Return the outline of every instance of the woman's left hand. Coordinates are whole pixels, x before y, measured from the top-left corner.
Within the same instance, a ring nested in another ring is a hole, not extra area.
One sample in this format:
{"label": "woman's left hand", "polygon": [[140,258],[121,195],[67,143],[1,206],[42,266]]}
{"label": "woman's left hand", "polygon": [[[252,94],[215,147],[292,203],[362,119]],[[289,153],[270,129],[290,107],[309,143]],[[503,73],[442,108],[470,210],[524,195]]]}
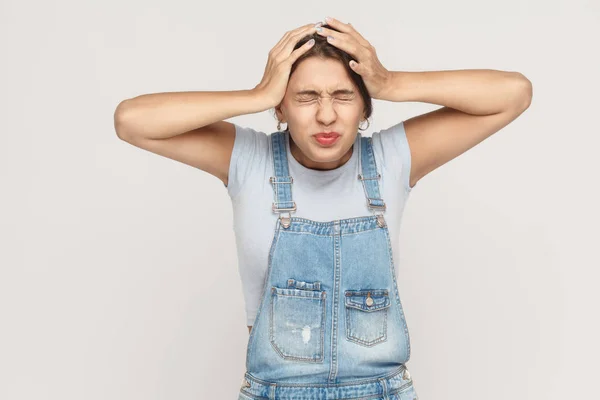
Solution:
{"label": "woman's left hand", "polygon": [[329,43],[344,51],[354,57],[354,61],[350,61],[350,68],[362,77],[371,97],[377,99],[382,99],[382,94],[389,85],[391,74],[381,63],[378,58],[374,47],[356,31],[352,25],[343,23],[333,18],[325,19],[326,23],[336,30],[330,29],[323,27],[321,31],[317,33],[325,37],[333,37],[326,39]]}

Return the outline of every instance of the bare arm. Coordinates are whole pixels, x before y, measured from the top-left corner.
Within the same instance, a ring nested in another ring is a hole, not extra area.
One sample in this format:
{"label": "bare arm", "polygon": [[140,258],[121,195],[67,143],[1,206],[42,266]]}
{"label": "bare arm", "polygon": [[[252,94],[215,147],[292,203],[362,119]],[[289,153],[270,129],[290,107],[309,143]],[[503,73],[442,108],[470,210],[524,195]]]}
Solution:
{"label": "bare arm", "polygon": [[410,150],[411,165],[408,186],[413,187],[419,179],[478,144],[514,120],[528,108],[532,100],[533,84],[520,72],[485,69],[453,70],[416,72],[388,71],[380,62],[373,45],[360,35],[352,25],[333,19],[327,21],[335,30],[324,28],[318,34],[333,36],[332,44],[353,55],[355,61],[349,66],[363,77],[366,86],[373,98],[396,102],[423,102],[441,105],[440,109],[408,119],[403,124]]}
{"label": "bare arm", "polygon": [[239,115],[259,112],[267,109],[271,106],[261,90],[250,90],[215,92],[178,92],[147,94],[123,101],[118,106],[114,115],[114,124],[118,137],[132,145],[205,171],[218,178],[227,186],[230,160],[235,138],[235,128],[233,124],[222,120]]}
{"label": "bare arm", "polygon": [[167,139],[235,116],[260,112],[280,104],[285,94],[292,65],[298,58],[309,50],[311,46],[310,41],[294,51],[294,47],[300,39],[315,32],[317,27],[311,23],[287,32],[269,53],[262,81],[252,89],[233,91],[198,91],[158,93],[141,95],[121,102],[116,109],[114,117],[115,128],[119,137],[126,138],[133,136],[149,139]]}
{"label": "bare arm", "polygon": [[383,98],[390,101],[418,101],[441,105],[442,108],[405,120],[404,125],[411,152],[412,163],[410,181],[411,188],[425,175],[470,149],[513,121],[529,107],[532,99],[532,83],[519,72],[492,70],[466,70],[409,72],[393,71]]}
{"label": "bare arm", "polygon": [[261,112],[271,107],[256,89],[251,90],[227,91],[205,91],[173,92],[146,94],[125,100],[119,104],[115,112],[115,127],[119,137],[127,137],[133,135],[141,136],[147,139],[167,139],[189,131],[209,125],[213,123],[240,115]]}
{"label": "bare arm", "polygon": [[222,120],[236,116],[264,111],[279,104],[285,95],[291,67],[296,60],[310,48],[310,41],[294,50],[295,43],[308,34],[314,33],[316,28],[313,24],[307,24],[286,33],[269,54],[263,77],[260,83],[251,90],[176,92],[146,94],[122,101],[117,107],[114,116],[114,125],[118,137],[135,146],[195,167],[207,172],[219,178],[227,186],[229,166],[235,137],[235,128],[233,124]]}

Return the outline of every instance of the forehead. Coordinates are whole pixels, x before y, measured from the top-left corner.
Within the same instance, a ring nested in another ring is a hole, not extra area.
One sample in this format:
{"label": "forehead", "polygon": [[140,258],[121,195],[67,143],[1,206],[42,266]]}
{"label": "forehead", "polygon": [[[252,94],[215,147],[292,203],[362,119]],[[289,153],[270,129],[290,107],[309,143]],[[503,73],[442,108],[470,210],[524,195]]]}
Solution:
{"label": "forehead", "polygon": [[329,92],[340,89],[347,89],[351,90],[355,89],[353,81],[349,78],[347,73],[340,61],[331,59],[324,59],[316,57],[311,57],[302,61],[295,70],[290,79],[288,86],[295,92],[306,90],[324,91]]}

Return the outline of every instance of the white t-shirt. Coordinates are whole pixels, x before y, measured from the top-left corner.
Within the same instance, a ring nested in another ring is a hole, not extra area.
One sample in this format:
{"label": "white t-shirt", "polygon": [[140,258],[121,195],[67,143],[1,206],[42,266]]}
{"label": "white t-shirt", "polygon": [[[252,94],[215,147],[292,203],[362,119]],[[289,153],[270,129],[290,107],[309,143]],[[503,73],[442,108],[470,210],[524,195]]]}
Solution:
{"label": "white t-shirt", "polygon": [[[259,307],[268,265],[268,256],[278,216],[272,209],[274,198],[273,188],[268,178],[274,175],[269,134],[235,124],[236,134],[229,171],[227,190],[232,202],[233,212],[233,226],[235,234],[238,260],[238,268],[242,284],[248,327],[253,325]],[[298,210],[290,215],[324,222],[374,214],[368,208],[365,193],[361,182],[358,178],[359,168],[357,146],[353,150],[351,158],[344,165],[332,170],[315,170],[304,167],[292,155],[287,141],[287,155],[290,174],[293,178],[292,195]],[[411,191],[409,184],[411,159],[403,121],[388,128],[372,134],[373,149],[378,171],[382,176],[379,182],[381,196],[387,207],[384,215],[390,233],[395,271],[398,277],[400,248],[398,238],[403,209]]]}

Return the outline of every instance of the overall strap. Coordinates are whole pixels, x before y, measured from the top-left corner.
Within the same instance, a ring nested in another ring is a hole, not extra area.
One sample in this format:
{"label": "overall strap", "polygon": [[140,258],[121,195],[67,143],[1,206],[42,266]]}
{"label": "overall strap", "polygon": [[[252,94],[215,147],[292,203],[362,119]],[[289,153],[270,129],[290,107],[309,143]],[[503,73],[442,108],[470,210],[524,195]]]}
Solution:
{"label": "overall strap", "polygon": [[381,214],[377,214],[379,225],[383,226],[384,222],[383,215],[386,209],[385,201],[380,197],[379,182],[381,175],[378,171],[374,155],[372,143],[372,137],[361,137],[359,142],[360,144],[360,172],[357,178],[361,180],[367,200],[367,206],[372,211],[381,211]]}
{"label": "overall strap", "polygon": [[[270,135],[270,140],[273,158],[273,166],[274,176],[271,176],[269,180],[273,187],[274,193],[274,201],[272,207],[273,212],[280,214],[279,220],[284,228],[290,227],[291,219],[291,212],[296,210],[296,204],[293,200],[291,186],[293,182],[293,178],[289,175],[286,140],[286,134],[282,131],[278,131]],[[287,212],[289,217],[283,217],[280,213]]]}

